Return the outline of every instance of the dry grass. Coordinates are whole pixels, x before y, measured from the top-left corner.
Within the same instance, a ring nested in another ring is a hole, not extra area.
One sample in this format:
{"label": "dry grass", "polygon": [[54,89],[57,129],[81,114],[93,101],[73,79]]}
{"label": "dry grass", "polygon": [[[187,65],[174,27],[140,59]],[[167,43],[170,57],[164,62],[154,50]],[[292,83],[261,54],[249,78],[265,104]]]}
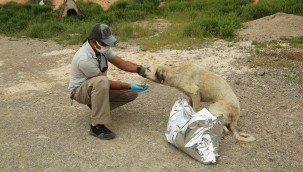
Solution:
{"label": "dry grass", "polygon": [[256,67],[267,68],[272,71],[271,73],[275,75],[278,74],[286,77],[302,85],[303,85],[303,49],[301,48],[297,48],[286,46],[285,42],[279,42],[281,43],[273,42],[267,44],[266,43],[258,44],[256,50],[255,48],[254,55],[250,58],[249,59],[249,63],[250,67]]}

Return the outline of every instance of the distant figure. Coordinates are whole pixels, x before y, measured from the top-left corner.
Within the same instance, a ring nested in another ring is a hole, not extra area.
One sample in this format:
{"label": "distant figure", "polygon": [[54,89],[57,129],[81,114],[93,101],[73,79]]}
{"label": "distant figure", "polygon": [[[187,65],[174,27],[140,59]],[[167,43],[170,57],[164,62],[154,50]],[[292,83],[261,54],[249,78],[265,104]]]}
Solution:
{"label": "distant figure", "polygon": [[259,1],[260,0],[250,0],[255,4],[257,4]]}
{"label": "distant figure", "polygon": [[39,2],[39,5],[44,5],[44,1],[42,0]]}

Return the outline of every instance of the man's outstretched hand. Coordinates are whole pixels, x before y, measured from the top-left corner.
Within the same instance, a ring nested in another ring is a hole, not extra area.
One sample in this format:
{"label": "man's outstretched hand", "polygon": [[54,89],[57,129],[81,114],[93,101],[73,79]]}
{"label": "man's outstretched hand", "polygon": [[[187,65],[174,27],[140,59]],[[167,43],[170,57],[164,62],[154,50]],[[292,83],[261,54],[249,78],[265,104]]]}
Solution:
{"label": "man's outstretched hand", "polygon": [[139,65],[137,68],[137,73],[141,76],[145,78],[146,78],[145,70],[151,66],[149,64],[145,64],[143,65]]}
{"label": "man's outstretched hand", "polygon": [[134,83],[131,83],[130,85],[131,89],[132,89],[138,92],[142,92],[148,89],[150,87],[146,84],[142,85],[138,85]]}

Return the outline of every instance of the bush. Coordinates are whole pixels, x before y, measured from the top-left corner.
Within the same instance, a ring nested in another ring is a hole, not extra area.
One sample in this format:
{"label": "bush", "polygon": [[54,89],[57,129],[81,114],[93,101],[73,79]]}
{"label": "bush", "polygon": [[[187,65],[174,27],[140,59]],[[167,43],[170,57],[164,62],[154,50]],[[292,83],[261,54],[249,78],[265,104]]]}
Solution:
{"label": "bush", "polygon": [[110,7],[109,11],[104,11],[100,5],[91,2],[86,3],[81,0],[77,1],[77,5],[85,16],[84,18],[76,15],[58,19],[59,14],[59,10],[54,11],[49,1],[43,6],[38,5],[39,0],[31,0],[28,4],[24,5],[11,2],[4,4],[0,4],[0,18],[1,22],[0,29],[0,33],[10,36],[26,36],[34,38],[49,39],[53,39],[70,43],[80,43],[87,37],[87,33],[92,25],[98,22],[105,23],[113,27],[113,32],[119,37],[125,40],[129,38],[138,38],[147,37],[146,39],[150,40],[151,30],[134,24],[136,21],[153,19],[154,18],[164,18],[170,21],[176,29],[161,30],[161,37],[156,36],[152,38],[154,43],[161,42],[159,45],[175,44],[181,45],[185,37],[188,42],[194,38],[198,38],[200,42],[204,38],[210,37],[227,38],[233,38],[235,34],[235,29],[239,28],[242,22],[244,22],[280,12],[303,15],[303,5],[302,0],[271,0],[261,1],[257,4],[253,4],[248,0],[167,0],[164,6],[158,8],[159,0],[120,0]]}

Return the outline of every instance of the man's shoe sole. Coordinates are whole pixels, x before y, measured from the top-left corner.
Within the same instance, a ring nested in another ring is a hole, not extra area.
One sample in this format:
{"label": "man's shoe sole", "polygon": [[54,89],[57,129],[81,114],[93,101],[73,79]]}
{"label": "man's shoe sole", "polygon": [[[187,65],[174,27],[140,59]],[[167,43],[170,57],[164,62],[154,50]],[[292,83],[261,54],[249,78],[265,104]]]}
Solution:
{"label": "man's shoe sole", "polygon": [[106,140],[110,140],[115,138],[115,134],[113,133],[106,136],[102,133],[98,135],[96,135],[96,134],[92,132],[92,131],[91,129],[89,133],[91,133],[89,134],[96,137],[100,139]]}

